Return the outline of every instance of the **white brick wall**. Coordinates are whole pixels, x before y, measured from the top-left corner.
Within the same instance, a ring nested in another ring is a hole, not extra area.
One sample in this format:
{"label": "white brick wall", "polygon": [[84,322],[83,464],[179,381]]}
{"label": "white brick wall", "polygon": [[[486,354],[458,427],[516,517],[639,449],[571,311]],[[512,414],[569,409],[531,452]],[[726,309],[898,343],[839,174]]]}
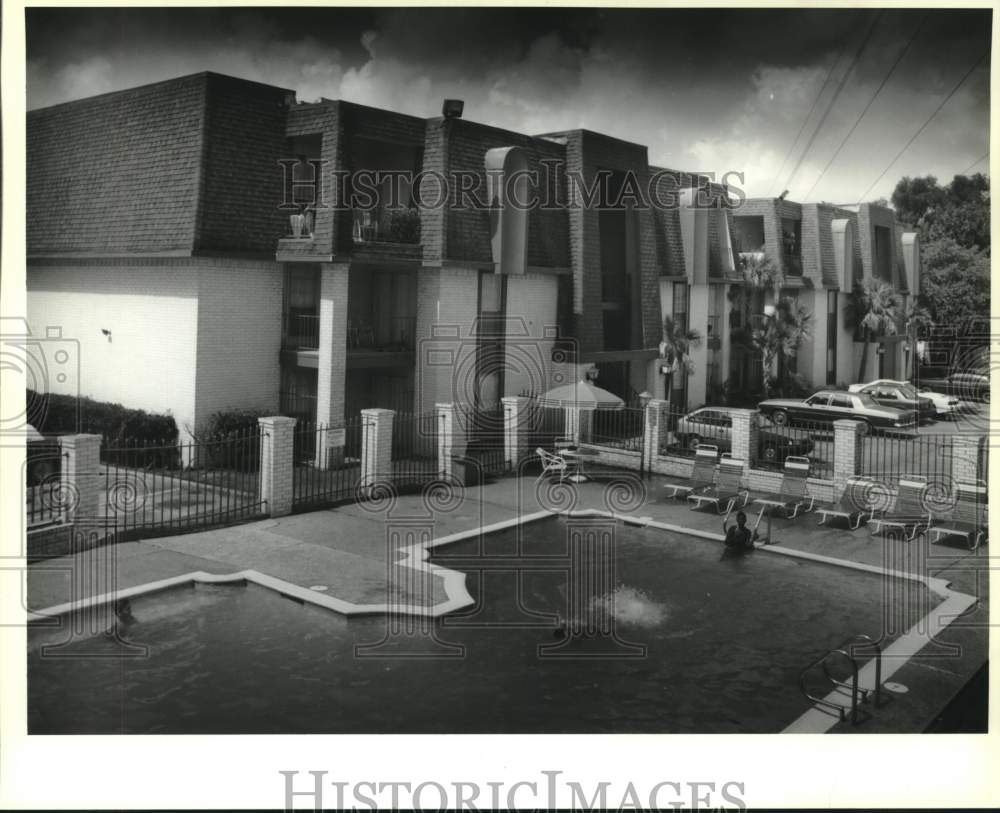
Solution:
{"label": "white brick wall", "polygon": [[[79,351],[79,377],[71,373],[65,381],[49,380],[49,392],[84,396],[160,413],[170,411],[181,430],[195,423],[199,264],[194,261],[164,260],[156,263],[61,266],[40,265],[27,267],[27,315],[32,334],[45,336],[46,326],[61,326],[63,337],[77,344]],[[103,328],[111,332],[110,339],[101,333]]]}
{"label": "white brick wall", "polygon": [[230,409],[250,409],[272,414],[279,409],[281,321],[283,274],[281,265],[273,262],[220,260],[207,261],[198,271],[199,291],[196,393],[195,402],[196,425],[200,426],[216,411]]}

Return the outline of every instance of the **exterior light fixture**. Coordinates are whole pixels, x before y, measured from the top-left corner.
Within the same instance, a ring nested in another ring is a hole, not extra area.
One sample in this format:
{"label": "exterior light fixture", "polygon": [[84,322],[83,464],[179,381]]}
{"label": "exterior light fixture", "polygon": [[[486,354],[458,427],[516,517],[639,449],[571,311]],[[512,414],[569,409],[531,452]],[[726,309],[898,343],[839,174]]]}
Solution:
{"label": "exterior light fixture", "polygon": [[464,110],[464,101],[459,99],[445,99],[442,108],[442,114],[446,119],[461,118]]}
{"label": "exterior light fixture", "polygon": [[769,305],[764,305],[763,310],[764,315],[769,318],[775,316],[775,306],[768,304]]}

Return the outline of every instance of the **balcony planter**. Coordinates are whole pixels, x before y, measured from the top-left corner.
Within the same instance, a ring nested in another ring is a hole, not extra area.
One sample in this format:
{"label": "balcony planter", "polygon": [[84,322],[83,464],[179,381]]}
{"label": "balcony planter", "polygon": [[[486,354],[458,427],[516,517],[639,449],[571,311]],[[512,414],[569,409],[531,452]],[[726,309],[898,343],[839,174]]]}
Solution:
{"label": "balcony planter", "polygon": [[293,238],[301,238],[305,225],[305,216],[302,214],[290,214],[290,221]]}

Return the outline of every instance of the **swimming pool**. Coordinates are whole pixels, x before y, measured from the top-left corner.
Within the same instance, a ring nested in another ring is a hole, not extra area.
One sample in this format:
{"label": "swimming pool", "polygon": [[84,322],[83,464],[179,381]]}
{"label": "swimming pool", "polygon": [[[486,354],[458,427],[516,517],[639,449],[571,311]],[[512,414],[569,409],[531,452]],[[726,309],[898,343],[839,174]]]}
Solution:
{"label": "swimming pool", "polygon": [[[917,581],[895,591],[881,575],[763,551],[730,559],[718,543],[656,528],[633,527],[605,517],[551,518],[452,543],[433,552],[433,564],[464,572],[474,605],[434,619],[349,618],[252,584],[192,585],[132,598],[132,620],[121,627],[124,639],[149,647],[145,657],[120,657],[122,644],[101,635],[76,639],[43,657],[43,648],[66,640],[67,630],[33,626],[28,633],[28,733],[688,733],[779,732],[812,707],[797,687],[800,671],[811,659],[858,632],[878,637],[887,619],[894,619],[889,641],[941,600]],[[602,569],[580,550],[610,555]]]}

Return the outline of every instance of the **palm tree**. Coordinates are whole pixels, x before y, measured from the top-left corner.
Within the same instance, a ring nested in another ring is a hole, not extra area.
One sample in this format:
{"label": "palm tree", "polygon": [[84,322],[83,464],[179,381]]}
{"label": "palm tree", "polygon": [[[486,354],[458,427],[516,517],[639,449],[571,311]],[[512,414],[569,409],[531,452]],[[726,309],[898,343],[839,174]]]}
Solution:
{"label": "palm tree", "polygon": [[859,368],[858,380],[863,382],[867,364],[870,345],[873,337],[896,335],[902,300],[889,283],[875,279],[867,279],[855,286],[848,309],[849,319],[861,333],[863,343],[863,350]]}
{"label": "palm tree", "polygon": [[742,271],[747,284],[750,288],[759,289],[771,289],[778,291],[784,286],[784,278],[781,270],[771,257],[765,254],[758,256],[754,254],[741,255]]}
{"label": "palm tree", "polygon": [[[796,355],[799,347],[811,334],[810,322],[813,315],[795,300],[789,297],[782,297],[775,306],[773,314],[767,315],[755,326],[739,331],[733,338],[761,355],[763,378],[762,384],[764,400],[769,398],[772,387],[777,382],[783,382],[785,363]],[[776,377],[771,375],[776,359],[779,363],[779,371]]]}
{"label": "palm tree", "polygon": [[[662,337],[660,344],[660,355],[678,371],[682,370],[686,373],[693,371],[693,364],[688,356],[691,349],[699,346],[702,338],[699,332],[681,325],[668,315],[664,317]],[[667,381],[666,400],[670,402],[673,386],[673,374],[669,374]]]}
{"label": "palm tree", "polygon": [[775,316],[772,321],[776,322],[776,337],[778,344],[778,382],[781,387],[785,388],[785,373],[789,361],[795,358],[801,345],[812,336],[812,313],[792,298],[784,297],[777,303]]}

